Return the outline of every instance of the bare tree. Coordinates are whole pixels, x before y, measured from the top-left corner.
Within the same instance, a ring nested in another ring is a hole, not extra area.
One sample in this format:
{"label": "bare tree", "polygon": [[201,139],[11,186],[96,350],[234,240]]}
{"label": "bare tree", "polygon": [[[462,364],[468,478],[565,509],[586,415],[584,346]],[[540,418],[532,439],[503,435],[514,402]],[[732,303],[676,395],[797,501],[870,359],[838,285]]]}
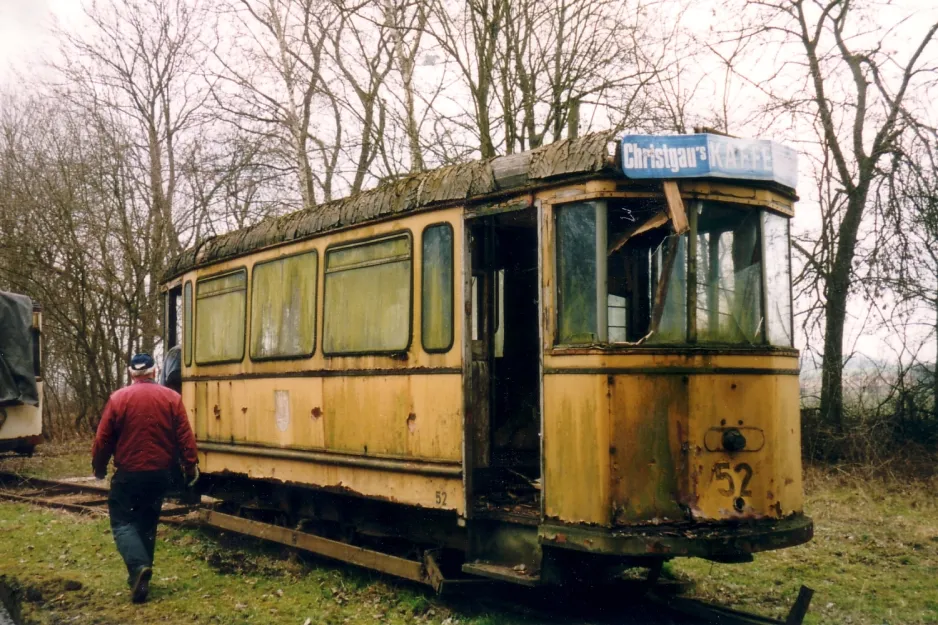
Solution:
{"label": "bare tree", "polygon": [[200,3],[183,0],[140,0],[130,3],[109,0],[88,4],[85,14],[89,27],[79,32],[58,31],[62,61],[53,65],[57,78],[51,86],[55,94],[91,120],[102,134],[109,135],[116,154],[127,156],[122,192],[132,199],[140,221],[147,225],[147,245],[128,247],[128,251],[146,276],[142,305],[145,312],[139,329],[142,348],[152,351],[160,334],[158,279],[170,256],[181,251],[179,233],[174,225],[180,190],[179,159],[187,134],[204,122],[206,92],[194,78],[202,65],[205,14]]}
{"label": "bare tree", "polygon": [[[749,53],[758,53],[762,63],[741,71],[769,97],[769,116],[784,114],[812,120],[821,139],[822,161],[837,185],[828,201],[823,204],[823,231],[810,250],[805,248],[808,269],[822,294],[824,319],[823,374],[820,407],[822,415],[838,429],[843,427],[843,377],[844,329],[861,227],[870,209],[871,189],[884,174],[881,165],[896,148],[907,127],[904,111],[908,102],[913,99],[927,65],[925,53],[934,40],[938,24],[927,27],[903,54],[892,52],[883,40],[889,33],[889,27],[870,33],[868,14],[876,8],[847,0],[799,0],[780,2],[770,0],[748,4],[742,14],[752,18],[729,38],[735,47],[740,40],[749,44]],[[762,70],[766,59],[777,60],[776,80],[758,80],[755,74]]]}
{"label": "bare tree", "polygon": [[339,18],[330,3],[317,0],[234,0],[222,6],[224,17],[223,25],[234,32],[227,45],[215,50],[215,60],[221,68],[213,93],[216,105],[241,132],[253,134],[268,141],[281,155],[280,161],[296,176],[302,207],[313,207],[332,197],[334,180],[340,157],[343,138],[341,112],[338,101],[324,80],[324,62],[330,46],[329,34],[334,29]]}

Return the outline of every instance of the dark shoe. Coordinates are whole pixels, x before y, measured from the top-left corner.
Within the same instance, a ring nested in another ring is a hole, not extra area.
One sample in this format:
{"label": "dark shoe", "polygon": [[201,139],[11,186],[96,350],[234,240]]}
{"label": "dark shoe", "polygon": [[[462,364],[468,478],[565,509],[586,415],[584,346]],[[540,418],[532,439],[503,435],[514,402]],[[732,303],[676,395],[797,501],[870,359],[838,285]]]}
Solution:
{"label": "dark shoe", "polygon": [[149,582],[152,576],[152,569],[149,567],[142,567],[137,571],[132,588],[132,603],[142,603],[146,601],[149,588]]}

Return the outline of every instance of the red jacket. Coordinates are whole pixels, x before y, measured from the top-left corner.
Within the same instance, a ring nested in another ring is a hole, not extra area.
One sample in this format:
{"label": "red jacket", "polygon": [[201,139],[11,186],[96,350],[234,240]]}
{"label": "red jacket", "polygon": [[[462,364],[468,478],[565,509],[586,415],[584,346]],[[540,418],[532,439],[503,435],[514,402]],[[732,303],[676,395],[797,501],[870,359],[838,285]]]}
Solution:
{"label": "red jacket", "polygon": [[115,467],[119,470],[132,472],[169,469],[176,460],[181,461],[188,473],[198,462],[196,444],[181,397],[177,392],[156,383],[151,379],[138,379],[131,385],[113,393],[105,407],[92,450],[92,465],[96,476],[106,473],[108,462],[113,454]]}

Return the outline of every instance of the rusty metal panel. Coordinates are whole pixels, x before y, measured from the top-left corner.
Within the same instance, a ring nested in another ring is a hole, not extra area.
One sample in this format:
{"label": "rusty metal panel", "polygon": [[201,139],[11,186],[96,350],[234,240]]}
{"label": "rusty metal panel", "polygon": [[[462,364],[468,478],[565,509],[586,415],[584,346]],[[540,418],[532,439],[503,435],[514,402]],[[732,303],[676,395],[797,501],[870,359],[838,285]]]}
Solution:
{"label": "rusty metal panel", "polygon": [[436,509],[452,510],[463,515],[465,510],[462,477],[431,476],[398,471],[391,471],[337,464],[316,463],[297,459],[274,459],[258,455],[233,454],[220,451],[207,451],[200,462],[206,472],[228,472],[260,479],[274,479],[289,483],[311,485],[328,491],[369,497],[386,501]]}
{"label": "rusty metal panel", "polygon": [[[803,511],[798,393],[797,362],[794,356],[764,355],[663,354],[647,353],[545,357],[545,425],[544,444],[546,516],[566,522],[588,522],[603,525],[624,525],[696,519],[707,520],[782,519]],[[725,449],[723,432],[738,428],[747,442],[740,450]],[[607,460],[608,471],[596,470],[600,459]]]}
{"label": "rusty metal panel", "polygon": [[432,584],[422,563],[332,540],[304,532],[224,514],[211,510],[205,510],[200,513],[200,521],[213,527],[256,537],[265,540],[276,542],[338,560],[425,584]]}
{"label": "rusty metal panel", "polygon": [[[690,377],[689,391],[692,397],[688,435],[691,470],[695,492],[693,511],[694,517],[713,519],[782,518],[802,510],[803,501],[797,378],[792,376],[745,375],[731,376],[700,375]],[[743,445],[740,450],[726,449],[723,442]],[[736,431],[745,443],[732,441]]]}
{"label": "rusty metal panel", "polygon": [[609,458],[610,436],[610,392],[605,375],[564,375],[544,377],[544,478],[545,516],[569,522],[608,525],[610,520],[610,465]]}
{"label": "rusty metal panel", "polygon": [[612,403],[611,412],[613,416],[611,440],[609,451],[613,524],[629,524],[639,522],[683,521],[683,513],[679,503],[679,484],[682,469],[681,446],[682,431],[686,431],[688,404],[687,384],[682,375],[620,375],[611,377]]}
{"label": "rusty metal panel", "polygon": [[426,376],[430,380],[407,376],[327,378],[323,382],[323,395],[326,444],[327,449],[367,455],[388,455],[447,460],[459,460],[461,456],[462,427],[461,400],[461,377],[457,374]]}
{"label": "rusty metal panel", "polygon": [[224,381],[197,383],[200,388],[206,388],[205,399],[210,415],[209,426],[200,439],[224,442],[236,441],[284,448],[321,449],[372,456],[388,456],[419,459],[461,461],[461,442],[460,375],[455,373],[446,375],[418,376],[373,376],[290,378]]}

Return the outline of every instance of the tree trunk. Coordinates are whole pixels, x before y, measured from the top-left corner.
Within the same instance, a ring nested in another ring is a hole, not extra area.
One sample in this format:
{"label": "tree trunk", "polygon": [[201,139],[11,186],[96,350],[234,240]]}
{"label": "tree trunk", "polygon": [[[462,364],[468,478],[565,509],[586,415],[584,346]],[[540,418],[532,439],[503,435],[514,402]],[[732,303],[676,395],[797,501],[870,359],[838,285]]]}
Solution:
{"label": "tree trunk", "polygon": [[855,256],[858,231],[866,203],[869,186],[868,178],[861,172],[864,182],[854,190],[847,204],[839,230],[838,245],[833,266],[828,277],[825,310],[825,333],[822,372],[822,383],[820,407],[821,418],[832,425],[838,433],[843,432],[843,339],[853,260]]}
{"label": "tree trunk", "polygon": [[[937,424],[938,422],[938,353],[936,353],[936,360],[933,366],[933,417]],[[934,302],[936,315],[935,322],[936,341],[938,341],[938,297]]]}

